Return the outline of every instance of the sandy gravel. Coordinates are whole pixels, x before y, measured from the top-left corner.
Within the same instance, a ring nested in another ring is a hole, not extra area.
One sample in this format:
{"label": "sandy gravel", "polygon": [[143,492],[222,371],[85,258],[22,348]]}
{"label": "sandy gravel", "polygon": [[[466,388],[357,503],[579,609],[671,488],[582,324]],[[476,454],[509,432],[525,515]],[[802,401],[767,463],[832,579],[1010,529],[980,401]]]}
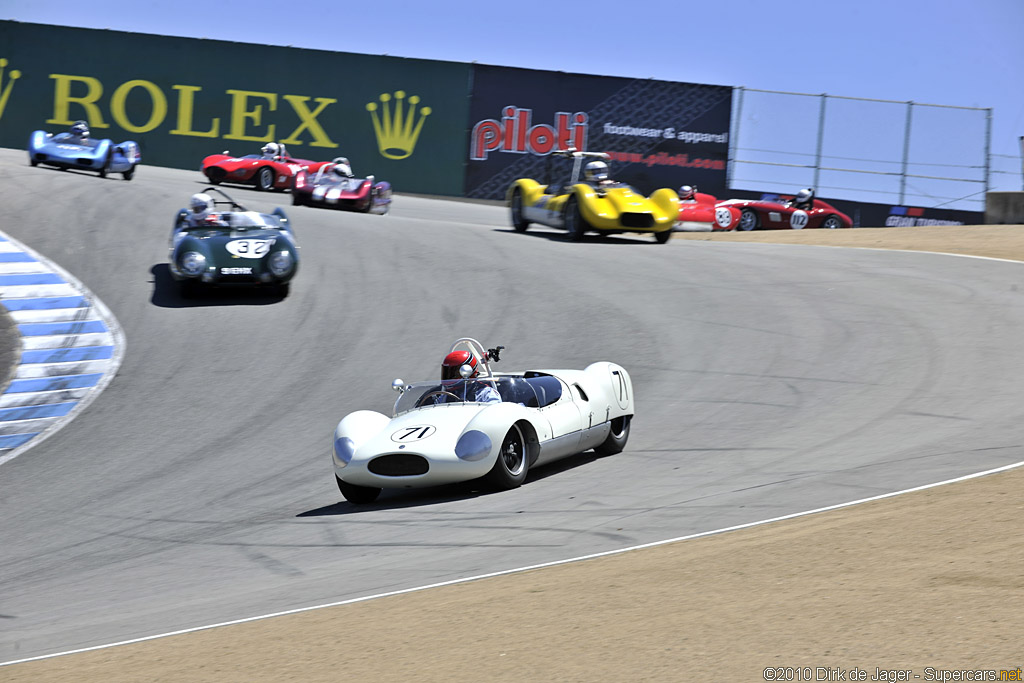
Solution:
{"label": "sandy gravel", "polygon": [[[1024,468],[788,521],[578,563],[113,648],[0,668],[2,682],[232,681],[764,681],[766,667],[786,667],[775,680],[854,680],[861,669],[865,680],[965,680],[962,670],[1018,670],[1024,663]],[[773,242],[925,250],[1024,260],[1024,226],[979,226],[676,235],[676,239]]]}

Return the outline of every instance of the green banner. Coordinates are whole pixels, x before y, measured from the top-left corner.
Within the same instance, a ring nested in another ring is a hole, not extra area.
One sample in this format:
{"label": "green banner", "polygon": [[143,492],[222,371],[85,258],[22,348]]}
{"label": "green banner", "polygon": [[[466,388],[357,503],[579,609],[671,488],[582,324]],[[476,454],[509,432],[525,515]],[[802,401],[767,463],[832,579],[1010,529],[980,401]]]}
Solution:
{"label": "green banner", "polygon": [[357,176],[372,175],[392,183],[397,192],[456,195],[463,194],[471,65],[459,63],[356,54],[0,21],[0,147],[25,148],[31,131],[60,132],[78,119],[87,120],[94,137],[137,141],[142,148],[142,163],[197,170],[203,157],[228,150],[233,156],[255,153],[268,141],[284,142],[294,157],[317,161],[348,156]]}

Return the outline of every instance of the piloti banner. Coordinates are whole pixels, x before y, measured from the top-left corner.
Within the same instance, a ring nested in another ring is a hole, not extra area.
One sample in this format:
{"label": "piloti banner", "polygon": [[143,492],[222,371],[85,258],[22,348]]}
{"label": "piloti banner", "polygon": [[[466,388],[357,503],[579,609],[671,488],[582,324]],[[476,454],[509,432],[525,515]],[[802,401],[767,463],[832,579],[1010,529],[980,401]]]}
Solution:
{"label": "piloti banner", "polygon": [[630,184],[646,194],[662,186],[675,189],[684,184],[697,185],[701,191],[719,194],[725,192],[730,123],[732,87],[597,76],[490,66],[474,66],[470,118],[465,194],[471,198],[500,199],[517,178],[533,178],[541,182],[566,182],[569,178],[546,178],[553,166],[546,161],[553,151],[567,148],[608,153],[611,178]]}
{"label": "piloti banner", "polygon": [[448,195],[462,194],[470,65],[466,64],[259,45],[0,21],[0,146],[24,149],[32,131],[60,132],[79,119],[87,121],[94,137],[138,141],[142,150],[142,174],[147,164],[198,170],[204,156],[225,151],[236,156],[255,153],[268,141],[284,142],[293,157],[317,161],[348,157],[357,176],[374,175],[393,184],[396,191]]}

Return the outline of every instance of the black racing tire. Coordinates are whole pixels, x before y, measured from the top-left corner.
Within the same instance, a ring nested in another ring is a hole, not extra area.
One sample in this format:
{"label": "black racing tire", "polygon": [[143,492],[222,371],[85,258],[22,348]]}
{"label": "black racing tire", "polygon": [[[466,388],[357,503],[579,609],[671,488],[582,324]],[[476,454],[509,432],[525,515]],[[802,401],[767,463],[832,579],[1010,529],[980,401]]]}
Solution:
{"label": "black racing tire", "polygon": [[123,172],[122,175],[125,181],[129,181],[133,179],[135,173],[136,167],[134,164],[129,170]]}
{"label": "black racing tire", "polygon": [[226,175],[225,171],[221,167],[211,166],[202,171],[207,178],[209,183],[213,185],[218,185],[225,179]]}
{"label": "black racing tire", "polygon": [[34,167],[38,166],[39,162],[35,159],[30,157],[30,166]]}
{"label": "black racing tire", "polygon": [[341,493],[348,502],[355,504],[368,504],[374,502],[380,494],[382,489],[378,488],[359,486],[342,481],[336,474],[336,482]]}
{"label": "black racing tire", "polygon": [[267,166],[263,166],[258,169],[255,176],[255,186],[258,191],[269,191],[273,190],[275,173],[271,167]]}
{"label": "black racing tire", "polygon": [[756,230],[759,226],[759,219],[757,213],[753,209],[743,208],[740,219],[736,229],[738,230],[747,231]]}
{"label": "black racing tire", "polygon": [[616,454],[621,452],[625,447],[629,436],[631,420],[632,416],[626,415],[612,420],[610,433],[603,443],[593,449],[596,453],[603,456]]}
{"label": "black racing tire", "polygon": [[286,282],[284,283],[280,283],[276,285],[276,292],[278,296],[282,299],[287,298],[290,293],[290,282]]}
{"label": "black racing tire", "polygon": [[511,220],[514,229],[518,232],[526,232],[531,223],[523,218],[523,203],[521,191],[517,188],[513,192],[510,204]]}
{"label": "black racing tire", "polygon": [[371,189],[366,205],[362,208],[358,210],[363,213],[370,213],[374,205],[375,191]]}
{"label": "black racing tire", "polygon": [[833,214],[826,217],[822,223],[822,228],[831,229],[837,229],[843,227],[843,223],[841,219]]}
{"label": "black racing tire", "polygon": [[667,230],[655,233],[654,234],[655,239],[658,244],[665,244],[669,242],[672,236],[673,229]]}
{"label": "black racing tire", "polygon": [[525,480],[529,469],[529,460],[525,436],[518,424],[513,424],[504,438],[495,462],[491,470],[485,477],[487,483],[499,490],[506,490],[519,487]]}
{"label": "black racing tire", "polygon": [[292,198],[292,206],[300,206],[304,203],[302,199],[298,193],[294,189],[291,194]]}
{"label": "black racing tire", "polygon": [[110,150],[107,155],[102,167],[99,170],[99,178],[106,178],[110,165],[112,158],[112,150]]}
{"label": "black racing tire", "polygon": [[573,195],[567,199],[564,211],[564,226],[568,233],[568,237],[570,241],[577,242],[581,242],[588,227],[580,212],[577,198]]}

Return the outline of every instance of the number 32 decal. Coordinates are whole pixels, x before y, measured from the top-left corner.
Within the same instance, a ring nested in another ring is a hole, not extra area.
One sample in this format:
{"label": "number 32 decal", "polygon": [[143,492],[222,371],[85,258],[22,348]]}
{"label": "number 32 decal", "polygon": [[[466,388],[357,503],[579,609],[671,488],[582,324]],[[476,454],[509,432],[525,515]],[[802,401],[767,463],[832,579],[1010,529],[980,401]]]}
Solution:
{"label": "number 32 decal", "polygon": [[242,258],[260,258],[267,253],[274,240],[246,239],[240,239],[229,242],[224,246],[228,252],[235,256]]}

